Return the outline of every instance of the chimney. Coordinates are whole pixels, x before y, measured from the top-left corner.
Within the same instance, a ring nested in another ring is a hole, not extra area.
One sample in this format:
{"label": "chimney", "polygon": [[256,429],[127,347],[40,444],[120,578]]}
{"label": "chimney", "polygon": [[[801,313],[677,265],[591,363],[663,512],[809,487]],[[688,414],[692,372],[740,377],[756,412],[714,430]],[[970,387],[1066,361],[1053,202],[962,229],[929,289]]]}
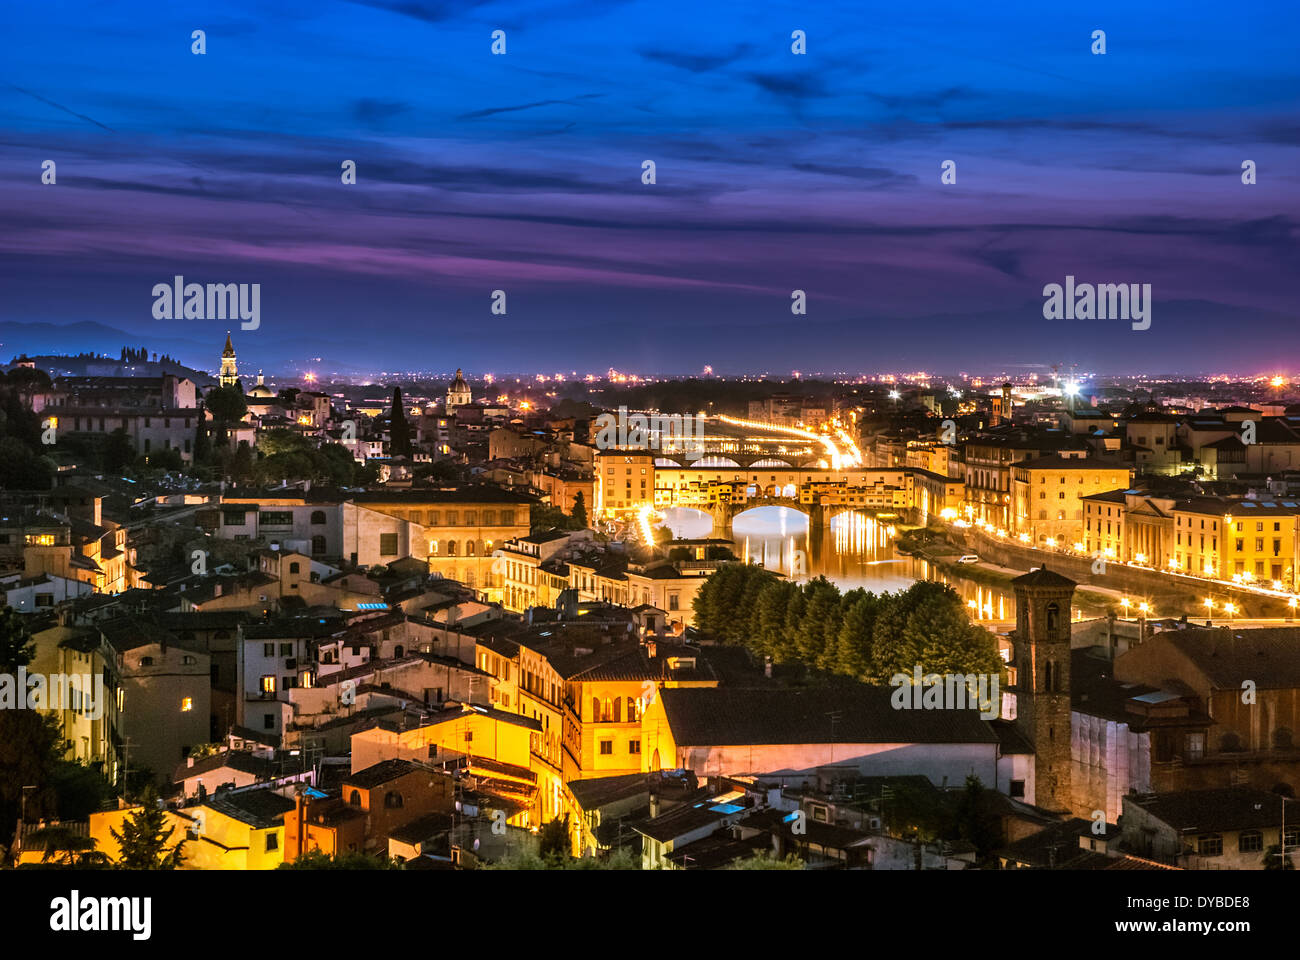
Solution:
{"label": "chimney", "polygon": [[191,755],[187,757],[187,768],[192,768],[195,763],[195,758]]}
{"label": "chimney", "polygon": [[649,796],[649,815],[651,819],[656,818],[659,814],[659,796],[657,787],[652,787]]}

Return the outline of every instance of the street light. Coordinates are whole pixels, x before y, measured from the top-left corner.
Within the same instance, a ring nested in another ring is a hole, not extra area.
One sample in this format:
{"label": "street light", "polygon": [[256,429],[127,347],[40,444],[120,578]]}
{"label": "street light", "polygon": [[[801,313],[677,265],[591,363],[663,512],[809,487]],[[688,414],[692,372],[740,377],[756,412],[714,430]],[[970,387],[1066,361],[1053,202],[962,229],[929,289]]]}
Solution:
{"label": "street light", "polygon": [[1226,602],[1224,605],[1225,612],[1229,615],[1229,619],[1231,620],[1232,616],[1236,611],[1236,607],[1234,603],[1230,602]]}
{"label": "street light", "polygon": [[1128,616],[1128,611],[1130,604],[1130,600],[1126,597],[1122,597],[1120,603],[1123,609],[1124,616]]}

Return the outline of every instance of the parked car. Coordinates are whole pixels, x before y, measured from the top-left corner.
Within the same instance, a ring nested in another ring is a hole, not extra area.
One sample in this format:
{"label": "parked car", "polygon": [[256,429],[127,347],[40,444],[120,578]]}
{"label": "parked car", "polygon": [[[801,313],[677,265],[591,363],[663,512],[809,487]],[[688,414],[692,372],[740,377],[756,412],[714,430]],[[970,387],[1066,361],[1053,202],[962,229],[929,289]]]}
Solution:
{"label": "parked car", "polygon": [[977,555],[972,554],[959,557],[957,562],[965,564],[978,563],[980,559]]}

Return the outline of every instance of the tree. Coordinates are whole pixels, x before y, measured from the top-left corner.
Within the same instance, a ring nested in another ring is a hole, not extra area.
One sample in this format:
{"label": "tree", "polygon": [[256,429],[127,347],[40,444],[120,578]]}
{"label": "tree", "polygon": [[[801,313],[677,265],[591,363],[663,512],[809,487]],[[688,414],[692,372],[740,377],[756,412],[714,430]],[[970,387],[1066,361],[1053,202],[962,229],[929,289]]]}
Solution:
{"label": "tree", "polygon": [[84,821],[94,812],[100,810],[114,794],[113,788],[99,769],[84,762],[63,760],[57,760],[49,771],[49,784],[56,798],[58,818],[63,821]]}
{"label": "tree", "polygon": [[778,859],[767,851],[760,851],[747,858],[738,858],[724,869],[731,870],[805,870],[805,862],[794,854],[788,854],[784,859]]}
{"label": "tree", "polygon": [[187,841],[183,838],[170,847],[169,842],[176,829],[175,825],[168,828],[166,814],[159,804],[155,792],[150,788],[145,791],[141,807],[123,820],[121,833],[110,826],[110,832],[121,848],[117,866],[123,869],[140,870],[174,870],[180,865],[184,857],[183,847]]}
{"label": "tree", "polygon": [[834,671],[858,679],[864,678],[870,668],[873,626],[880,602],[875,594],[857,590],[845,596],[845,608],[838,639]]}
{"label": "tree", "polygon": [[102,455],[104,468],[107,473],[119,475],[126,471],[136,459],[136,452],[128,434],[123,428],[119,427],[109,434],[105,442]]}
{"label": "tree", "polygon": [[320,850],[311,850],[293,860],[282,863],[276,868],[282,870],[372,870],[403,869],[402,862],[396,858],[391,858],[360,852],[341,852],[332,856]]}
{"label": "tree", "polygon": [[1282,849],[1280,844],[1273,844],[1266,849],[1263,861],[1263,869],[1269,871],[1292,871],[1296,869],[1294,862],[1290,853],[1284,859],[1282,855]]}
{"label": "tree", "polygon": [[[828,623],[838,612],[840,596],[839,590],[822,575],[806,583],[804,590],[806,601],[804,613],[795,638],[798,657],[801,662],[809,666],[820,666],[825,655]],[[838,635],[838,625],[834,632]]]}
{"label": "tree", "polygon": [[93,866],[103,866],[107,864],[107,855],[95,850],[97,842],[94,838],[77,834],[70,827],[59,825],[45,827],[28,834],[26,841],[33,843],[39,843],[43,845],[42,863],[56,863],[66,866],[86,867]]}
{"label": "tree", "polygon": [[215,433],[224,445],[230,426],[241,421],[247,413],[247,404],[245,396],[241,388],[237,385],[228,387],[218,387],[208,391],[203,400],[205,409],[212,414],[216,428]]}
{"label": "tree", "polygon": [[12,608],[7,606],[0,610],[0,674],[15,674],[20,667],[30,664],[35,652],[35,646],[28,628],[22,617]]}
{"label": "tree", "polygon": [[53,462],[46,456],[37,454],[27,445],[13,436],[2,436],[0,440],[0,489],[15,490],[47,490],[51,488],[55,469]]}
{"label": "tree", "polygon": [[570,858],[571,845],[569,837],[568,814],[561,819],[557,817],[542,825],[538,834],[538,855],[543,859],[557,859],[562,860]]}
{"label": "tree", "polygon": [[0,708],[0,838],[12,836],[15,825],[24,808],[29,821],[53,811],[56,799],[50,780],[50,772],[65,749],[57,719],[52,716],[43,716],[35,710]]}
{"label": "tree", "polygon": [[390,413],[390,455],[395,456],[410,456],[412,451],[409,426],[405,416],[400,387],[394,387],[392,403]]}
{"label": "tree", "polygon": [[1001,843],[1000,821],[992,811],[988,796],[978,776],[968,775],[965,782],[965,788],[957,804],[950,839],[967,841],[975,847],[976,867],[986,865],[992,861],[994,852]]}
{"label": "tree", "polygon": [[588,525],[588,521],[587,508],[585,502],[585,497],[583,491],[578,491],[575,495],[571,515],[574,525],[574,529],[585,529]]}
{"label": "tree", "polygon": [[628,849],[620,848],[603,857],[588,856],[579,858],[568,857],[563,859],[545,858],[531,851],[510,854],[495,863],[484,864],[483,869],[491,871],[504,870],[514,871],[525,870],[531,871],[548,870],[641,870],[639,859]]}

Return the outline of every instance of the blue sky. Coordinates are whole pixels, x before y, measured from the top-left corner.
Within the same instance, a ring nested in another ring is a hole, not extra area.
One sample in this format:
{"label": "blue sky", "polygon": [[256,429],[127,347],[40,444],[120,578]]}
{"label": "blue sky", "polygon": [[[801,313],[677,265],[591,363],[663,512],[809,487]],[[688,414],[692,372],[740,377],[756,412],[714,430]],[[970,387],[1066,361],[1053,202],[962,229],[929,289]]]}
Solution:
{"label": "blue sky", "polygon": [[[1288,366],[1299,319],[1294,289],[1300,161],[1297,4],[1205,4],[925,4],[896,9],[855,4],[413,2],[52,5],[13,7],[0,40],[1,325],[93,321],[196,351],[224,338],[225,322],[153,320],[151,287],[179,273],[194,281],[262,283],[262,328],[236,334],[242,359],[277,370],[323,360],[389,369],[698,371],[706,362],[721,370],[1021,369],[1064,361],[1090,369],[1249,372]],[[1152,283],[1153,327],[1138,333],[1122,321],[1050,322],[1042,319],[1042,288],[1071,274],[1083,281]],[[58,185],[39,184],[41,160],[57,160]],[[791,290],[807,291],[808,316],[790,315]],[[489,314],[491,290],[507,291],[507,316]],[[791,30],[807,32],[808,55],[791,55]],[[340,184],[340,162],[356,160],[358,184]],[[1258,184],[1240,183],[1241,160],[1258,163]],[[206,30],[207,54],[190,54],[191,30]],[[489,53],[494,29],[506,30],[507,55]],[[957,162],[957,184],[940,184],[940,163]],[[1089,52],[1094,29],[1106,30],[1106,56]],[[642,160],[656,161],[657,184],[640,183]]]}

